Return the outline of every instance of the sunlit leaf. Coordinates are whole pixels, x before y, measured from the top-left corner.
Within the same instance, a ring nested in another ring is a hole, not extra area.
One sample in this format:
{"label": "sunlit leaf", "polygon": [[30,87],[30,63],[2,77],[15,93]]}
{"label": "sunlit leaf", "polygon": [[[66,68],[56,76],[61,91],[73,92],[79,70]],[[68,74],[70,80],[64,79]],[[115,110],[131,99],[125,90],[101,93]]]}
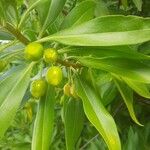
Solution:
{"label": "sunlit leaf", "polygon": [[90,122],[91,122],[102,136],[105,141],[107,145],[110,150],[121,150],[121,148],[119,136],[118,134],[116,125],[112,117],[107,111],[103,105],[100,98],[97,95],[93,89],[82,79],[77,75],[76,78],[75,82],[76,88],[77,93],[82,100],[85,113]]}
{"label": "sunlit leaf", "polygon": [[22,66],[15,67],[11,69],[1,76],[0,77],[0,105],[2,104],[5,99],[5,98],[8,94],[9,92],[12,88],[22,73],[23,69],[24,69],[24,65]]}
{"label": "sunlit leaf", "polygon": [[150,19],[146,19],[138,17],[132,16],[121,16],[117,15],[119,16],[106,16],[93,19],[78,26],[72,27],[68,29],[64,30],[52,35],[39,40],[37,41],[41,42],[52,41],[56,41],[64,44],[78,46],[106,46],[123,45],[136,44],[148,41],[150,40]]}
{"label": "sunlit leaf", "polygon": [[150,98],[150,92],[148,88],[148,86],[149,85],[138,82],[133,81],[126,78],[123,78],[123,79],[128,85],[129,86],[138,94],[146,98]]}
{"label": "sunlit leaf", "polygon": [[53,23],[56,19],[62,10],[64,5],[66,1],[67,0],[40,0],[42,1],[38,4],[37,9],[37,10],[39,14],[40,20],[42,27],[40,34],[40,38],[41,37],[43,33],[49,25]]}
{"label": "sunlit leaf", "polygon": [[62,29],[68,28],[74,26],[76,26],[82,23],[92,19],[94,17],[95,3],[96,2],[92,1],[87,0],[85,1],[84,1],[75,7],[74,8],[65,18],[61,26]]}
{"label": "sunlit leaf", "polygon": [[[11,88],[7,94],[7,96],[5,91],[1,91],[4,93],[5,97],[3,97],[4,99],[0,101],[2,102],[0,106],[0,137],[2,137],[4,133],[10,125],[14,117],[24,95],[29,83],[30,79],[30,75],[33,64],[31,64],[23,68],[21,72],[19,77],[18,77],[16,81],[11,87]],[[7,88],[8,83],[7,84],[3,84],[3,87],[0,88],[7,90],[6,86]],[[16,79],[16,75],[14,73],[13,77]],[[10,80],[10,78],[8,78],[8,82]]]}
{"label": "sunlit leaf", "polygon": [[93,57],[76,57],[79,62],[85,66],[97,69],[99,69],[107,71],[111,73],[114,73],[120,76],[121,76],[137,81],[145,83],[150,83],[150,75],[149,77],[150,71],[150,66],[148,64],[144,63],[141,61],[133,59],[126,58],[110,57],[95,58]]}
{"label": "sunlit leaf", "polygon": [[47,91],[46,96],[42,97],[40,100],[37,112],[36,119],[34,125],[33,135],[32,142],[32,150],[49,150],[50,145],[51,143],[53,130],[54,122],[54,106],[55,94],[54,87],[48,86],[48,87]]}

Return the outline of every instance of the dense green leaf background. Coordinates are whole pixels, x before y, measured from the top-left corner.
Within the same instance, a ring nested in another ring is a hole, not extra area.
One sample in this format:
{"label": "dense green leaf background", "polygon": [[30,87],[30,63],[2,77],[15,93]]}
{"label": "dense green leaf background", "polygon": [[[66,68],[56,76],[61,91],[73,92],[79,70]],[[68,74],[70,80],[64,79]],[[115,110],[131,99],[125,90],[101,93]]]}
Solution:
{"label": "dense green leaf background", "polygon": [[[0,3],[0,149],[5,150],[94,150],[149,150],[150,146],[150,70],[150,0],[46,0],[1,0]],[[56,86],[48,85],[45,95],[36,100],[30,93],[30,84],[37,79],[45,79],[47,69],[52,66],[57,66],[62,69],[63,77],[62,82]],[[50,48],[56,49],[58,56],[56,62],[48,64],[42,58],[37,61],[33,62],[28,61],[24,56],[24,49],[30,42],[39,42],[45,49]],[[65,95],[65,88],[66,82],[69,86],[68,94]]]}

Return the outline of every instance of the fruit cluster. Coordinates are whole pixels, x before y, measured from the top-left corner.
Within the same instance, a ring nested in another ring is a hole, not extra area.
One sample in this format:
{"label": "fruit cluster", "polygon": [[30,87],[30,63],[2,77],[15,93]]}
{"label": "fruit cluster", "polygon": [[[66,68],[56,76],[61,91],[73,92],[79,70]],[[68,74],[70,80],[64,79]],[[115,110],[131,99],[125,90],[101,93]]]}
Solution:
{"label": "fruit cluster", "polygon": [[[62,71],[60,67],[56,66],[51,66],[53,67],[48,68],[46,75],[46,81],[43,79],[39,79],[32,82],[31,85],[30,89],[32,96],[38,99],[39,98],[45,94],[47,87],[47,82],[52,85],[55,86],[59,85],[62,79]],[[58,55],[56,49],[52,48],[47,48],[49,49],[44,50],[43,46],[39,43],[37,43],[33,42],[35,43],[30,43],[30,44],[26,46],[25,51],[25,58],[30,61],[37,61],[43,58],[43,60],[47,63],[55,63],[57,61],[58,57]]]}
{"label": "fruit cluster", "polygon": [[[47,83],[52,85],[55,86],[59,85],[62,79],[63,75],[61,68],[57,66],[53,66],[49,68],[48,69],[46,73],[46,81],[44,78],[35,80],[31,83],[30,90],[31,93],[34,98],[38,99],[43,96],[45,95],[47,87]],[[25,58],[30,61],[37,61],[43,58],[44,62],[49,64],[50,63],[54,63],[56,62],[58,58],[58,54],[56,50],[57,49],[51,48],[47,48],[49,49],[44,50],[43,46],[39,43],[37,43],[33,42],[35,43],[30,43],[25,49]],[[77,98],[77,95],[74,89],[74,85],[70,85],[68,82],[64,87],[64,94],[68,96],[71,96]]]}

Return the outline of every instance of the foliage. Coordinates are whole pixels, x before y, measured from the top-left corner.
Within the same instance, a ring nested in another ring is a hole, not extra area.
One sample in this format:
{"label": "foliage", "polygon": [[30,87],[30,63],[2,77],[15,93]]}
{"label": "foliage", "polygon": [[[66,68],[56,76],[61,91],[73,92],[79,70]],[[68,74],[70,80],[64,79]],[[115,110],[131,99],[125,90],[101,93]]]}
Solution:
{"label": "foliage", "polygon": [[0,0],[0,43],[0,83],[0,149],[4,150],[8,149],[15,150],[65,150],[63,149],[72,150],[108,150],[148,150],[150,146],[150,108],[150,50],[150,14],[149,12],[150,4],[149,0],[46,0]]}

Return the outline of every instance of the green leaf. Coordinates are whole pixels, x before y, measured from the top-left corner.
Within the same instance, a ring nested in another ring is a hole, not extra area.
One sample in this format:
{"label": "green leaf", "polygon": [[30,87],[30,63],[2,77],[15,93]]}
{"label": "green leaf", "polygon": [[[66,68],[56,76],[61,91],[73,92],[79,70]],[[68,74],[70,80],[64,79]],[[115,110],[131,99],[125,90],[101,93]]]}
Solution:
{"label": "green leaf", "polygon": [[[116,96],[117,92],[117,89],[115,85],[112,80],[112,75],[109,73],[104,71],[93,69],[89,69],[89,73],[92,81],[92,84],[93,86],[100,96],[102,101],[103,105],[106,106],[112,102]],[[88,79],[87,80],[88,82]]]}
{"label": "green leaf", "polygon": [[77,26],[64,30],[52,35],[39,40],[37,42],[55,41],[65,44],[69,45],[80,46],[108,46],[123,45],[136,44],[148,41],[150,40],[150,19],[145,19],[140,17],[132,16],[124,16],[118,15],[114,16],[110,15],[112,16],[107,16],[96,18]]}
{"label": "green leaf", "polygon": [[1,106],[3,102],[14,85],[18,79],[21,75],[24,68],[24,65],[22,66],[15,67],[11,69],[4,74],[0,77],[0,92],[1,90],[0,95],[0,106]]}
{"label": "green leaf", "polygon": [[66,16],[61,26],[62,29],[69,28],[69,27],[76,26],[82,23],[92,19],[94,17],[95,3],[96,2],[92,1],[87,0],[80,3],[80,4],[73,8],[71,12]]}
{"label": "green leaf", "polygon": [[37,7],[37,10],[39,14],[40,20],[42,27],[41,31],[39,36],[42,37],[43,34],[47,27],[51,25],[56,19],[62,10],[66,1],[67,0],[41,0],[41,1]]}
{"label": "green leaf", "polygon": [[80,135],[83,128],[84,117],[84,113],[82,103],[83,102],[79,99],[73,99],[71,98],[65,102],[64,105],[65,105],[64,108],[64,114],[65,128],[65,132],[66,144],[67,150],[75,150],[75,145]]}
{"label": "green leaf", "polygon": [[139,11],[143,10],[142,9],[143,0],[142,2],[142,0],[132,0]]}
{"label": "green leaf", "polygon": [[88,57],[76,57],[78,56],[74,57],[83,65],[89,67],[103,70],[107,71],[111,73],[117,74],[119,76],[125,77],[135,81],[146,83],[150,83],[150,67],[148,63],[147,64],[141,61],[134,59],[123,58],[113,57],[104,57],[100,58]]}
{"label": "green leaf", "polygon": [[95,15],[97,17],[108,15],[110,14],[109,11],[109,9],[107,7],[107,3],[102,0],[97,0],[99,1],[96,1]]}
{"label": "green leaf", "polygon": [[72,47],[60,50],[59,52],[62,53],[66,53],[70,56],[72,56],[76,58],[78,60],[84,65],[88,67],[105,70],[105,71],[112,72],[121,76],[126,77],[133,80],[140,82],[144,82],[148,83],[150,82],[150,78],[149,76],[150,72],[150,68],[149,63],[150,65],[150,57],[141,53],[135,51],[127,46],[115,46],[111,47]]}
{"label": "green leaf", "polygon": [[145,84],[138,82],[133,81],[126,78],[123,78],[123,79],[128,85],[129,86],[138,94],[141,95],[141,96],[149,99],[150,97],[150,92],[148,88],[147,84]]}
{"label": "green leaf", "polygon": [[[11,86],[11,88],[7,94],[4,99],[1,100],[0,111],[0,123],[1,121],[0,128],[0,138],[2,137],[7,129],[10,125],[12,121],[15,116],[17,110],[25,93],[29,83],[30,79],[30,74],[32,69],[33,63],[31,63],[31,64],[23,68],[20,75],[17,79],[15,83]],[[8,90],[5,88],[7,87],[9,83],[6,84],[3,84],[3,86],[1,88]],[[15,73],[13,77],[16,79],[16,76]],[[1,91],[5,94],[7,93],[5,91]],[[8,83],[10,80],[10,78],[8,78]]]}
{"label": "green leaf", "polygon": [[10,34],[1,30],[0,31],[0,40],[13,40],[15,38]]}
{"label": "green leaf", "polygon": [[127,9],[128,5],[128,0],[121,0],[121,2],[124,8]]}
{"label": "green leaf", "polygon": [[130,115],[134,122],[141,126],[142,126],[137,119],[134,111],[133,104],[133,92],[131,88],[126,85],[127,84],[122,81],[122,80],[115,78],[117,79],[114,79],[116,85],[125,103],[128,109]]}
{"label": "green leaf", "polygon": [[7,21],[12,24],[15,25],[17,25],[19,20],[19,18],[17,8],[17,4],[16,0],[1,0],[0,3],[0,19],[1,21],[1,17],[6,21]]}
{"label": "green leaf", "polygon": [[38,0],[34,2],[25,12],[22,16],[18,26],[18,29],[20,29],[24,24],[31,11],[37,6],[40,1],[41,0]]}
{"label": "green leaf", "polygon": [[110,47],[68,47],[59,51],[59,53],[66,53],[72,56],[92,56],[97,58],[99,57],[103,57],[107,58],[109,57],[116,58],[114,57],[121,58],[128,58],[142,60],[150,60],[150,56],[142,54],[142,53],[137,52],[132,48],[131,48],[128,46],[112,46]]}
{"label": "green leaf", "polygon": [[139,52],[143,53],[144,54],[148,54],[149,56],[150,52],[150,41],[149,41],[147,42],[146,42],[142,44],[138,47]]}
{"label": "green leaf", "polygon": [[135,150],[139,149],[139,142],[142,142],[140,141],[139,141],[139,137],[138,132],[134,132],[133,128],[131,127],[130,127],[128,132],[128,136],[126,140],[126,142],[123,146],[123,150]]}
{"label": "green leaf", "polygon": [[54,87],[48,86],[47,92],[45,97],[42,97],[40,100],[37,112],[36,119],[34,125],[33,137],[32,142],[32,150],[49,150],[49,148],[51,143],[53,130],[54,122],[54,108],[55,94]]}
{"label": "green leaf", "polygon": [[91,122],[102,136],[105,141],[107,145],[110,150],[121,150],[121,146],[119,136],[118,134],[116,125],[113,118],[112,117],[105,108],[101,102],[100,98],[96,95],[95,91],[82,79],[77,75],[76,74],[75,84],[77,92],[77,93],[82,100],[85,113],[90,122]]}

